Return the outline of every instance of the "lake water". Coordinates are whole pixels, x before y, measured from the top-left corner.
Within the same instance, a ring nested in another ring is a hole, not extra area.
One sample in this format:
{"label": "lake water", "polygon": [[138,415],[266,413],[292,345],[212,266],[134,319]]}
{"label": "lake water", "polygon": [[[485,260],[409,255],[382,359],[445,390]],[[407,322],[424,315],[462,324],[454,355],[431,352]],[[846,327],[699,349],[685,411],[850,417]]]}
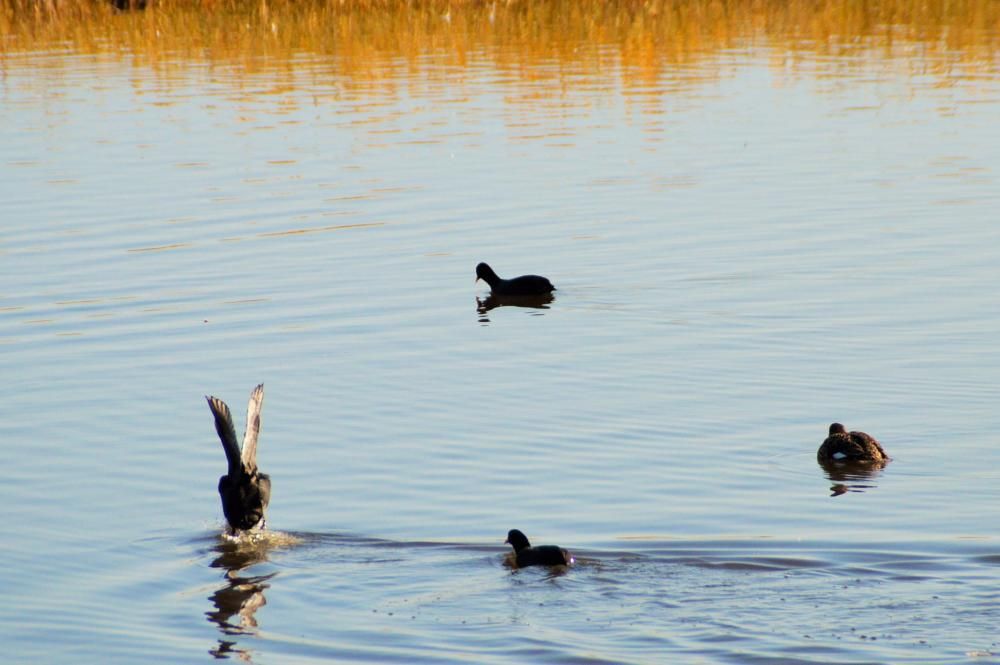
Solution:
{"label": "lake water", "polygon": [[[995,30],[973,44],[861,34],[803,43],[774,31],[689,46],[654,40],[648,57],[598,36],[539,47],[493,37],[487,24],[480,32],[418,42],[384,34],[377,49],[288,50],[255,63],[182,50],[160,56],[58,42],[0,53],[0,355],[5,526],[0,564],[0,636],[8,662],[207,662],[228,656],[258,663],[366,662],[585,663],[1000,663],[1000,388],[1000,69]],[[246,398],[257,382],[266,384],[259,461],[273,481],[269,543],[237,547],[224,540],[216,483],[226,464],[203,395],[227,399],[242,432]],[[894,460],[879,472],[843,475],[818,467],[814,454],[833,420],[877,436]],[[473,277],[479,260],[506,276],[541,272],[559,287],[545,308],[483,307],[488,290]],[[572,549],[578,562],[566,572],[503,567],[506,531]]]}

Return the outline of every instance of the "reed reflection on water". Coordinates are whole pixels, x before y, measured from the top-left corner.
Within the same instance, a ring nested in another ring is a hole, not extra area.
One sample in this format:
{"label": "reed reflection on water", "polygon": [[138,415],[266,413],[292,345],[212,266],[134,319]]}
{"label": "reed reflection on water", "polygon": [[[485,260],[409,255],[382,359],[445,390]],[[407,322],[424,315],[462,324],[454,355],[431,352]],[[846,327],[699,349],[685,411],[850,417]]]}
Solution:
{"label": "reed reflection on water", "polygon": [[[343,2],[274,0],[264,3],[242,1],[162,0],[142,11],[118,12],[105,0],[0,0],[0,53],[33,53],[53,48],[132,59],[137,66],[150,66],[167,80],[187,62],[212,61],[236,76],[267,72],[274,82],[272,93],[314,87],[327,75],[338,79],[343,97],[362,99],[373,89],[401,91],[395,84],[402,72],[421,73],[410,78],[413,85],[437,85],[442,78],[461,82],[468,64],[485,57],[504,83],[560,83],[557,87],[535,86],[526,102],[564,94],[578,84],[590,90],[614,89],[620,81],[623,94],[645,95],[684,65],[762,41],[776,50],[776,69],[814,68],[817,55],[838,60],[826,63],[844,73],[869,68],[873,59],[899,64],[914,76],[925,75],[927,66],[953,74],[993,69],[999,40],[1000,10],[992,0],[855,2],[842,0],[719,3],[715,0],[567,0],[397,3],[356,0]],[[294,63],[323,55],[328,69],[301,78]]]}

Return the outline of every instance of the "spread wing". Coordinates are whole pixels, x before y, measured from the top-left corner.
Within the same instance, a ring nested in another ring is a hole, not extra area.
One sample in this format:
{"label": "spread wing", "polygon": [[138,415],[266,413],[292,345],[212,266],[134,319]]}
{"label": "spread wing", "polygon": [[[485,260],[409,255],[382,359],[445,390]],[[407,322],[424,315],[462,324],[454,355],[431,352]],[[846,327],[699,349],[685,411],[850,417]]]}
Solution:
{"label": "spread wing", "polygon": [[242,448],[241,460],[248,473],[255,471],[257,467],[256,460],[257,446],[260,428],[260,419],[263,397],[263,384],[259,384],[252,392],[248,402],[246,428]]}
{"label": "spread wing", "polygon": [[211,396],[206,396],[209,407],[213,414],[217,433],[222,443],[227,459],[229,469],[228,474],[233,479],[238,478],[242,471],[240,452],[229,408],[222,400]]}

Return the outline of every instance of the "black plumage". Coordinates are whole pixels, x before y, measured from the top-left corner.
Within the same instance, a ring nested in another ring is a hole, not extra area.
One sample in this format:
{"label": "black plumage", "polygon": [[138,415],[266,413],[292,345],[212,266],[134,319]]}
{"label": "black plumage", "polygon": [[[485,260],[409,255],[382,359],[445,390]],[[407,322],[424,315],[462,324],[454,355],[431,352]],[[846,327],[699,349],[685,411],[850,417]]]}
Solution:
{"label": "black plumage", "polygon": [[476,268],[476,281],[482,279],[489,285],[493,295],[502,297],[539,296],[551,293],[555,288],[547,278],[536,275],[524,275],[509,279],[501,279],[487,263],[479,263]]}
{"label": "black plumage", "polygon": [[552,545],[545,545],[532,547],[527,537],[520,530],[514,529],[508,532],[506,542],[513,547],[513,562],[518,568],[535,565],[550,566],[568,565],[574,561],[568,551],[560,547]]}
{"label": "black plumage", "polygon": [[242,448],[237,442],[235,430],[229,408],[222,400],[207,395],[206,399],[214,417],[216,430],[224,448],[228,464],[228,472],[219,479],[218,489],[222,503],[223,511],[233,533],[265,528],[266,522],[266,510],[270,499],[271,485],[270,476],[259,471],[256,460],[257,447],[260,428],[260,418],[263,396],[263,383],[254,389],[248,402],[246,428]]}

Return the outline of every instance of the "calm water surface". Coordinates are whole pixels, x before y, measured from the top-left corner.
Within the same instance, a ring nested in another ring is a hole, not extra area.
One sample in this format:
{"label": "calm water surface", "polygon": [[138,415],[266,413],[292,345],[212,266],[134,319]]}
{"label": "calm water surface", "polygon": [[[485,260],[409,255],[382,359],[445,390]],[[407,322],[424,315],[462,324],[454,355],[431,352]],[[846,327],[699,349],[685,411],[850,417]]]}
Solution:
{"label": "calm water surface", "polygon": [[[1,637],[10,662],[206,662],[226,656],[261,663],[368,662],[720,663],[777,662],[1000,662],[1000,539],[998,533],[1000,274],[1000,67],[902,43],[892,50],[860,40],[836,52],[798,51],[759,38],[638,77],[609,47],[587,42],[602,67],[543,57],[520,71],[486,45],[457,65],[445,50],[391,60],[368,81],[342,73],[335,58],[299,54],[255,72],[184,57],[156,69],[129,58],[58,49],[4,55],[0,85],[0,363],[4,384],[0,437],[4,462]],[[238,548],[224,541],[216,483],[226,464],[202,395],[217,394],[232,405],[241,431],[245,400],[258,381],[266,384],[260,458],[274,485],[269,525],[281,534],[268,544]],[[834,419],[878,436],[895,460],[867,476],[823,471],[813,454]],[[545,308],[487,307],[473,267],[484,259],[502,275],[545,273],[559,288]],[[512,527],[573,550],[579,563],[565,574],[503,567],[504,535]]]}

